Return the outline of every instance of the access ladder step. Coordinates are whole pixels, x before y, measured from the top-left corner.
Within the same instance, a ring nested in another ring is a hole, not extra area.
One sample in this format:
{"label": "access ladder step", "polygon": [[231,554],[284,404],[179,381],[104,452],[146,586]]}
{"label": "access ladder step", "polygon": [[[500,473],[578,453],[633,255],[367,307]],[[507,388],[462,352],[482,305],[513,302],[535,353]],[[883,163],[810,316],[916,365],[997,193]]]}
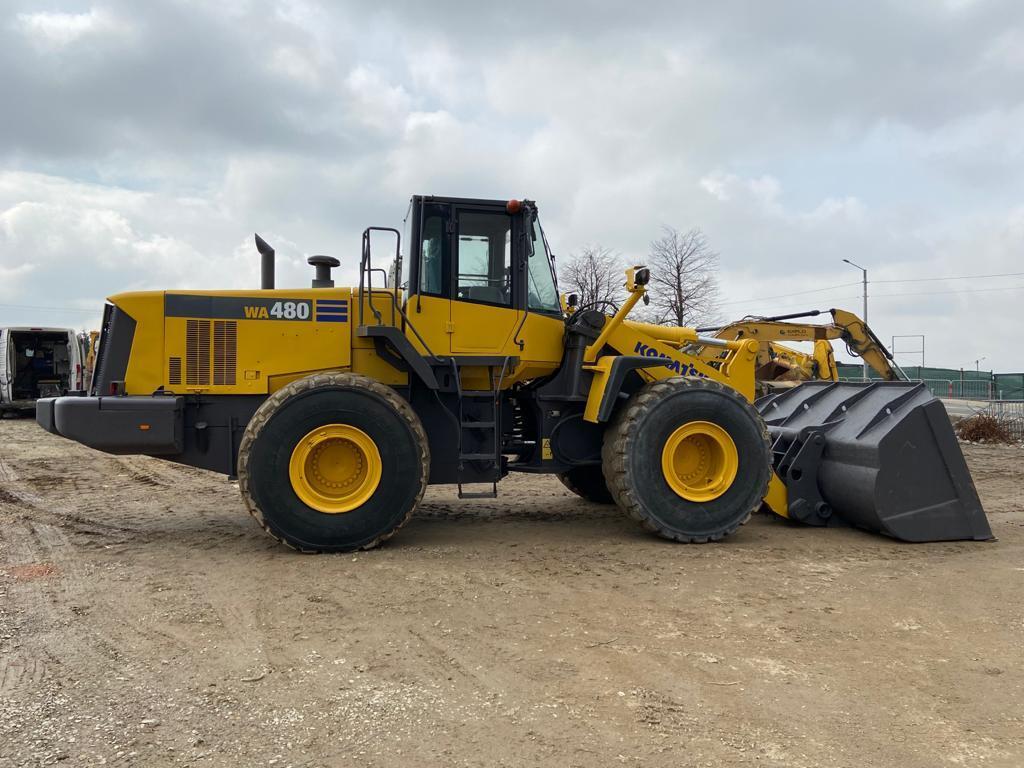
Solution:
{"label": "access ladder step", "polygon": [[476,429],[494,429],[496,423],[493,421],[463,421],[461,424],[463,428]]}
{"label": "access ladder step", "polygon": [[485,460],[495,462],[496,456],[494,453],[467,453],[465,454],[459,454],[459,459],[472,461],[479,460]]}
{"label": "access ladder step", "polygon": [[458,498],[463,499],[471,499],[496,498],[498,494],[497,491],[497,482],[492,482],[490,490],[484,491],[472,492],[464,491],[461,483],[458,484]]}

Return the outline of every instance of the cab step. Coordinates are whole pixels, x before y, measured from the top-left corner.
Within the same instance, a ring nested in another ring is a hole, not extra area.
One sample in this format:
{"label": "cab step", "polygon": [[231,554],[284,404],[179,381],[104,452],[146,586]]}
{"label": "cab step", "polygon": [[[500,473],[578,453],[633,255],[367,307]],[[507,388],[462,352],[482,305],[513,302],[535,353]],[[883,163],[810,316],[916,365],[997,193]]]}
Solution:
{"label": "cab step", "polygon": [[464,491],[461,483],[458,484],[458,499],[473,499],[496,498],[498,494],[496,482],[491,482],[491,489],[486,491]]}

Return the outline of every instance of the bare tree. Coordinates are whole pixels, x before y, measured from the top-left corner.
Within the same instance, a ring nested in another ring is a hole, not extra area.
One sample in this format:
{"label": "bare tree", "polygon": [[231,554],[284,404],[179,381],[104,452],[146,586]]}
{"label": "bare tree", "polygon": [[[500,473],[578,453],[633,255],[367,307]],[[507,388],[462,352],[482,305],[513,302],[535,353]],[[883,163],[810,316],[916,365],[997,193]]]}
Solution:
{"label": "bare tree", "polygon": [[670,226],[663,226],[663,236],[651,242],[648,266],[651,270],[651,307],[654,322],[662,325],[693,326],[714,323],[718,311],[719,291],[717,276],[719,254],[712,250],[701,230],[695,228],[683,233]]}
{"label": "bare tree", "polygon": [[624,263],[621,255],[599,245],[590,245],[582,247],[578,253],[571,254],[560,270],[560,282],[565,292],[578,294],[580,306],[597,302],[611,302],[617,305],[622,301],[624,294]]}

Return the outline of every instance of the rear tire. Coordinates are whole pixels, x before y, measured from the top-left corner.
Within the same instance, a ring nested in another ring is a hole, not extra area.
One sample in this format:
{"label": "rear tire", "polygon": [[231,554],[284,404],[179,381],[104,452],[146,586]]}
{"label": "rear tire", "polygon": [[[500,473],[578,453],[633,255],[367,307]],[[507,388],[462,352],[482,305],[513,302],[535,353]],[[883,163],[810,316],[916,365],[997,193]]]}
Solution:
{"label": "rear tire", "polygon": [[317,374],[292,382],[271,396],[258,409],[246,429],[238,453],[239,488],[250,513],[271,536],[301,552],[344,552],[375,547],[392,536],[409,519],[425,492],[430,462],[428,440],[418,417],[406,401],[390,388],[363,376],[347,373]]}
{"label": "rear tire", "polygon": [[586,465],[573,468],[563,473],[557,474],[558,478],[566,488],[587,501],[598,504],[614,504],[615,500],[609,490],[600,465]]}
{"label": "rear tire", "polygon": [[[620,507],[649,530],[665,538],[687,543],[700,543],[719,540],[738,529],[760,505],[767,489],[771,471],[771,450],[766,426],[757,411],[737,392],[711,379],[677,377],[650,383],[632,397],[606,432],[602,454],[604,475],[611,494]],[[684,449],[690,452],[673,465],[674,449],[690,440]]]}

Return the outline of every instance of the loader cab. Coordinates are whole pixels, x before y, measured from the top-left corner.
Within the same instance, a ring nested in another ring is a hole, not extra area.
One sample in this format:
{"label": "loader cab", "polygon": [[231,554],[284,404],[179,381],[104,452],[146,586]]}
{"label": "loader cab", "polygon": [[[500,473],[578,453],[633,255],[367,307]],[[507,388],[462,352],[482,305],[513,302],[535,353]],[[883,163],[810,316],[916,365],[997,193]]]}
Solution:
{"label": "loader cab", "polygon": [[561,323],[562,314],[553,263],[533,202],[414,196],[406,218],[407,255],[403,266],[407,316],[434,354],[521,356],[530,340],[523,335],[530,315]]}

